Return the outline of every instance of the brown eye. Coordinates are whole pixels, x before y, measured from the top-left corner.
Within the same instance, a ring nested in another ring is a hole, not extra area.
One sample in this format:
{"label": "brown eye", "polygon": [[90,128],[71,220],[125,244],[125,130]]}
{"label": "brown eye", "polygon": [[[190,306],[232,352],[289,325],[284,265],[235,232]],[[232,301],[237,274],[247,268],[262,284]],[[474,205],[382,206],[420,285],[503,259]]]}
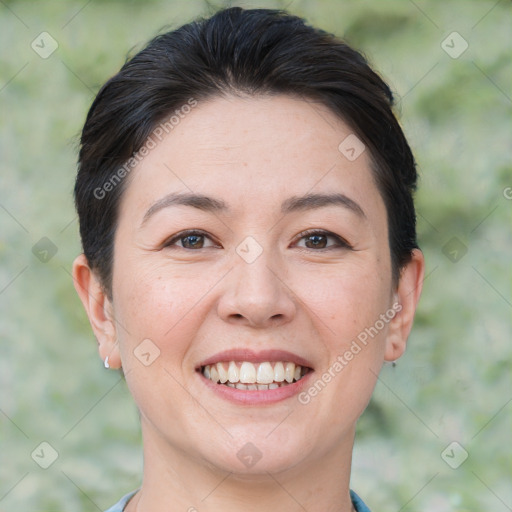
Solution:
{"label": "brown eye", "polygon": [[202,248],[204,244],[204,237],[201,235],[189,235],[187,236],[180,239],[180,240],[184,248]]}
{"label": "brown eye", "polygon": [[325,248],[327,244],[327,236],[323,234],[316,234],[314,235],[310,235],[306,237],[306,247],[311,248]]}
{"label": "brown eye", "polygon": [[[164,243],[163,247],[169,248],[173,248],[175,247],[193,250],[207,248],[216,246],[211,240],[211,238],[202,232],[195,230],[188,230],[179,233]],[[211,242],[210,245],[205,245],[205,243],[208,239]]]}
{"label": "brown eye", "polygon": [[[297,245],[300,247],[304,247],[307,249],[320,250],[322,249],[327,250],[339,248],[352,248],[345,240],[331,232],[316,230],[318,231],[306,231],[299,234],[299,242]],[[298,244],[304,239],[306,245],[302,246]],[[329,240],[335,241],[329,245]]]}

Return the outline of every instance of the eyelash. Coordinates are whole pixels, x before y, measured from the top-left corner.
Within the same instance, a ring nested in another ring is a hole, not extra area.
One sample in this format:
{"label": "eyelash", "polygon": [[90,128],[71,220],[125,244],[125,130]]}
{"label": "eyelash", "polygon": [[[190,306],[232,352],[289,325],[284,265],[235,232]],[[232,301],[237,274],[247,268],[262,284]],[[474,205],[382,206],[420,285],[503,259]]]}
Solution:
{"label": "eyelash", "polygon": [[[324,236],[328,238],[333,238],[337,241],[336,245],[316,250],[315,249],[302,247],[301,250],[314,251],[316,252],[342,248],[347,249],[352,249],[352,246],[345,240],[341,237],[331,232],[323,230],[312,229],[301,232],[297,235],[296,240],[299,241],[304,238],[317,235]],[[176,242],[181,240],[190,236],[202,236],[211,240],[211,237],[206,233],[200,230],[194,229],[186,230],[179,233],[168,240],[161,246],[164,248],[170,248],[174,246]],[[183,247],[180,247],[186,250],[197,250]]]}
{"label": "eyelash", "polygon": [[[344,239],[340,236],[325,230],[312,229],[301,232],[297,235],[296,240],[300,240],[304,238],[313,236],[317,235],[324,236],[328,238],[332,238],[336,240],[336,245],[320,249],[324,251],[328,250],[344,248],[345,249],[352,249],[352,246]],[[307,250],[315,250],[308,248],[301,248]]]}

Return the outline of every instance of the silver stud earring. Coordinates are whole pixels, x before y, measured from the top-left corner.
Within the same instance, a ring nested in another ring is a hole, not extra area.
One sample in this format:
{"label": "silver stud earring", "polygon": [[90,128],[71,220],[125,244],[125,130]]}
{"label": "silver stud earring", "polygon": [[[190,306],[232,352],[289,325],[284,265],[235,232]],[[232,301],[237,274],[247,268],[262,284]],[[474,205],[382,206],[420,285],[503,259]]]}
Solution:
{"label": "silver stud earring", "polygon": [[108,368],[106,369],[110,368],[110,366],[108,362],[109,356],[107,355],[105,359],[104,364],[105,368]]}

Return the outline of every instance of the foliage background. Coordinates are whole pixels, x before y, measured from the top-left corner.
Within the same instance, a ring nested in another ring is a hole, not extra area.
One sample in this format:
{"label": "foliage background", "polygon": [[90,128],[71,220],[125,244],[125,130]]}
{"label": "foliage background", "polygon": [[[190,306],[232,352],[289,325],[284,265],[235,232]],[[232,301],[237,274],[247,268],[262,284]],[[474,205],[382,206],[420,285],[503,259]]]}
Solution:
{"label": "foliage background", "polygon": [[[512,19],[509,1],[296,0],[290,1],[233,2],[248,7],[283,7],[344,38],[364,52],[397,93],[399,115],[417,157],[422,178],[417,198],[419,239],[427,260],[427,277],[408,351],[395,367],[385,365],[369,409],[360,420],[353,464],[352,486],[375,511],[504,511],[512,509],[511,465],[511,247],[512,172],[510,163],[512,67],[510,57]],[[119,374],[103,370],[89,325],[72,285],[70,266],[80,249],[72,197],[78,134],[95,92],[122,64],[129,49],[136,50],[166,25],[175,27],[209,11],[201,1],[1,1],[0,6],[1,61],[0,70],[0,305],[1,309],[0,512],[102,511],[140,484],[142,461],[137,410]],[[46,471],[35,464],[30,454],[44,440],[57,450],[59,458]],[[48,31],[60,46],[49,58],[41,59],[30,46],[41,31]],[[450,468],[440,454],[454,440],[470,454],[458,469]],[[440,45],[455,30],[470,44],[458,59],[451,58]],[[45,264],[34,255],[31,248],[43,237],[49,238],[59,251]]]}

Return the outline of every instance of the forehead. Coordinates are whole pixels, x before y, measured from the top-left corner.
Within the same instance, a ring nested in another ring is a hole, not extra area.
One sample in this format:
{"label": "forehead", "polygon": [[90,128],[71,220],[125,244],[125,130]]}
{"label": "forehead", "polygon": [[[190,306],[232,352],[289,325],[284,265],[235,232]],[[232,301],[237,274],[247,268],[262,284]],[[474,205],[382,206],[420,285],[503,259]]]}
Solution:
{"label": "forehead", "polygon": [[[316,193],[340,192],[371,209],[384,207],[373,179],[368,151],[364,151],[356,158],[347,158],[343,141],[357,141],[352,129],[323,105],[287,96],[243,97],[214,98],[198,104],[186,114],[175,119],[171,129],[162,136],[161,130],[152,135],[152,147],[132,172],[121,208],[121,216],[150,206],[156,200],[169,192],[192,192],[222,198],[228,203],[232,212],[239,214],[250,208],[281,208],[282,201],[288,197]],[[358,146],[354,148],[358,153],[362,148]]]}

